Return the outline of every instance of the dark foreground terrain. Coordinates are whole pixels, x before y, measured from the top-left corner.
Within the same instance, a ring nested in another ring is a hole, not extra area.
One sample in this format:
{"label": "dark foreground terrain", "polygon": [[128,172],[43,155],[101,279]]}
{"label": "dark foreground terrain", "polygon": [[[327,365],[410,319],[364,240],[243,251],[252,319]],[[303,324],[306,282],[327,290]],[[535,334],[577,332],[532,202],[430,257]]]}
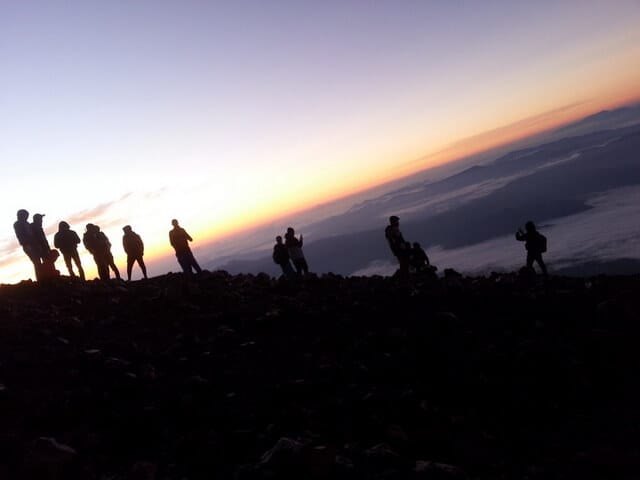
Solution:
{"label": "dark foreground terrain", "polygon": [[0,478],[76,479],[212,479],[216,478],[393,479],[640,478],[640,277],[553,278],[549,290],[514,274],[480,278],[417,279],[408,286],[388,278],[346,278],[326,276],[291,285],[262,276],[236,276],[207,272],[190,282],[174,274],[132,284],[62,281],[57,285],[44,286],[28,283],[0,288]]}

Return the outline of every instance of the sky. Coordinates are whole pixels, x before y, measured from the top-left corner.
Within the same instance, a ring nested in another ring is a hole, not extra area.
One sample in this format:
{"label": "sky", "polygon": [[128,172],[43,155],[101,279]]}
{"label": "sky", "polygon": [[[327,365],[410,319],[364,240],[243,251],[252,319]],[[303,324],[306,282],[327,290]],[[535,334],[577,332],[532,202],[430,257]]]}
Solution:
{"label": "sky", "polygon": [[[171,254],[168,238],[171,218],[177,218],[198,243],[228,236],[279,216],[328,201],[610,108],[640,100],[640,0],[510,1],[263,1],[23,1],[0,0],[0,156],[1,162],[0,282],[11,283],[33,277],[32,266],[17,244],[12,226],[18,209],[45,214],[44,222],[51,244],[59,221],[66,220],[82,236],[86,222],[98,223],[111,239],[115,257],[124,270],[120,228],[129,223],[145,240],[150,275],[166,273],[154,270],[154,260]],[[90,278],[95,274],[92,259],[79,247]]]}

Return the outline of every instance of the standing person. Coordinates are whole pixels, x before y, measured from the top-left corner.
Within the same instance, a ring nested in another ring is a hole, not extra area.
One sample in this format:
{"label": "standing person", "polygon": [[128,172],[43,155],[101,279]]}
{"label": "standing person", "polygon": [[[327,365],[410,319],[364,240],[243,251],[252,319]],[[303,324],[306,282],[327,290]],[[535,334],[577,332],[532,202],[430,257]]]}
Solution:
{"label": "standing person", "polygon": [[281,268],[283,273],[286,277],[290,277],[294,275],[294,271],[291,265],[290,260],[289,252],[287,246],[283,242],[282,236],[278,236],[275,238],[276,242],[274,246],[272,256],[274,263],[278,264]]}
{"label": "standing person", "polygon": [[389,224],[385,229],[385,237],[394,256],[398,259],[399,265],[399,271],[400,276],[407,276],[409,272],[409,253],[410,253],[406,247],[406,243],[400,230],[399,217],[395,216],[389,216]]}
{"label": "standing person", "polygon": [[131,226],[128,225],[123,227],[124,235],[122,240],[123,242],[123,247],[127,256],[127,281],[131,280],[132,267],[137,260],[143,274],[145,280],[148,278],[145,264],[143,260],[144,250],[144,245],[140,236],[133,231]]}
{"label": "standing person", "polygon": [[184,273],[188,274],[192,274],[192,267],[198,273],[202,273],[202,270],[194,257],[189,245],[189,242],[193,241],[192,237],[186,232],[186,230],[179,226],[178,220],[174,219],[171,222],[174,228],[169,233],[169,239],[171,244],[175,251],[176,257]]}
{"label": "standing person", "polygon": [[547,248],[547,241],[546,237],[538,232],[533,221],[528,221],[525,225],[525,232],[520,227],[516,233],[516,240],[525,242],[525,248],[527,252],[526,265],[528,269],[533,270],[533,262],[536,261],[540,267],[545,279],[547,276],[547,271],[546,266],[542,258],[542,253],[546,252]]}
{"label": "standing person", "polygon": [[24,209],[17,210],[17,220],[13,225],[17,240],[32,263],[33,263],[36,277],[36,280],[39,280],[40,272],[42,261],[40,257],[37,253],[37,249],[35,245],[34,237],[31,224],[28,222],[29,212]]}
{"label": "standing person", "polygon": [[85,280],[85,276],[78,252],[77,247],[80,242],[80,238],[75,231],[71,230],[69,224],[65,221],[61,221],[59,224],[59,230],[54,236],[54,246],[62,252],[63,258],[70,276],[75,278],[75,274],[73,270],[72,260],[74,261],[78,269],[79,276],[81,280]]}
{"label": "standing person", "polygon": [[309,272],[308,266],[302,249],[303,245],[303,237],[301,234],[298,240],[295,236],[295,232],[293,228],[289,227],[285,235],[285,246],[287,247],[289,255],[292,261],[298,275],[307,275]]}
{"label": "standing person", "polygon": [[88,223],[86,226],[86,230],[83,236],[83,243],[85,247],[93,256],[98,272],[99,278],[102,280],[109,280],[109,265],[105,250],[103,243],[105,242],[98,237],[99,229],[94,224]]}
{"label": "standing person", "polygon": [[36,255],[40,258],[40,262],[43,263],[49,259],[51,249],[42,225],[42,220],[45,215],[43,214],[34,214],[31,228]]}
{"label": "standing person", "polygon": [[119,271],[116,265],[115,266],[114,258],[111,251],[111,247],[112,245],[109,240],[105,233],[101,231],[99,226],[95,225],[97,231],[96,235],[98,240],[99,247],[102,251],[108,267],[112,269],[116,277],[119,281],[121,278]]}

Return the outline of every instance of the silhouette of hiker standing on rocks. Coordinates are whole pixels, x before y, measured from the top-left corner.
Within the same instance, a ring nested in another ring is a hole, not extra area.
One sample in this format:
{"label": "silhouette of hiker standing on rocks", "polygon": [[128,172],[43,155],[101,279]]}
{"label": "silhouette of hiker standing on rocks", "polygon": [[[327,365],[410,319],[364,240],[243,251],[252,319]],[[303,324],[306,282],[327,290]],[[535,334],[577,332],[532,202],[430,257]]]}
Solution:
{"label": "silhouette of hiker standing on rocks", "polygon": [[32,263],[33,263],[37,281],[40,277],[40,267],[42,263],[41,257],[38,255],[31,224],[28,222],[29,212],[24,209],[17,210],[17,220],[13,225],[17,240]]}
{"label": "silhouette of hiker standing on rocks", "polygon": [[122,241],[123,241],[123,247],[127,256],[127,281],[131,280],[132,267],[136,261],[137,261],[142,271],[144,279],[147,279],[147,272],[145,264],[143,260],[144,250],[144,245],[140,236],[132,230],[131,226],[128,225],[123,228],[124,233]]}
{"label": "silhouette of hiker standing on rocks", "polygon": [[295,273],[292,266],[291,267],[289,252],[287,246],[283,242],[282,236],[278,236],[274,239],[276,240],[276,244],[274,245],[272,257],[274,262],[280,266],[284,275],[287,277],[291,277]]}
{"label": "silhouette of hiker standing on rocks", "polygon": [[110,249],[111,245],[107,237],[100,229],[97,225],[90,223],[86,225],[86,231],[83,237],[83,242],[87,250],[93,255],[98,271],[99,276],[102,281],[110,279],[109,268],[113,269],[117,279],[120,279],[120,274],[114,262],[113,256]]}
{"label": "silhouette of hiker standing on rocks", "polygon": [[179,225],[178,220],[174,219],[171,222],[174,228],[169,233],[170,243],[174,249],[178,261],[185,274],[192,274],[192,267],[198,273],[202,272],[201,268],[194,257],[189,245],[189,242],[193,241],[192,237],[181,227]]}
{"label": "silhouette of hiker standing on rocks", "polygon": [[536,261],[540,267],[545,278],[547,277],[547,271],[546,266],[542,258],[542,253],[546,252],[547,248],[547,241],[546,237],[538,232],[533,221],[528,221],[525,225],[525,231],[519,228],[515,235],[518,241],[524,241],[527,253],[526,262],[527,269],[533,271],[533,262]]}
{"label": "silhouette of hiker standing on rocks", "polygon": [[406,246],[406,243],[400,230],[399,217],[395,216],[389,216],[389,224],[385,229],[385,237],[394,256],[398,259],[399,265],[399,269],[398,271],[399,275],[404,277],[408,275],[409,271],[409,250]]}
{"label": "silhouette of hiker standing on rocks", "polygon": [[54,246],[62,252],[63,258],[70,276],[75,277],[76,276],[73,270],[72,260],[77,266],[80,279],[85,281],[85,276],[77,248],[78,244],[80,243],[80,239],[76,232],[70,229],[69,224],[65,221],[60,221],[58,231],[54,236]]}
{"label": "silhouette of hiker standing on rocks", "polygon": [[285,246],[287,247],[289,255],[292,261],[298,275],[307,275],[309,272],[308,265],[302,249],[303,245],[303,237],[301,234],[298,240],[295,236],[295,232],[293,228],[289,227],[285,235]]}
{"label": "silhouette of hiker standing on rocks", "polygon": [[112,245],[105,233],[101,231],[99,226],[96,225],[97,233],[97,239],[98,237],[100,247],[105,249],[105,256],[107,263],[108,267],[113,271],[117,279],[121,279],[119,271],[115,264],[113,255],[111,251],[111,247]]}
{"label": "silhouette of hiker standing on rocks", "polygon": [[99,278],[102,280],[109,280],[109,269],[108,262],[106,258],[105,249],[97,235],[99,231],[95,225],[91,223],[88,223],[82,240],[85,247],[93,256],[98,272]]}
{"label": "silhouette of hiker standing on rocks", "polygon": [[49,259],[51,249],[42,225],[42,220],[45,215],[43,214],[34,214],[31,226],[35,251],[42,263]]}

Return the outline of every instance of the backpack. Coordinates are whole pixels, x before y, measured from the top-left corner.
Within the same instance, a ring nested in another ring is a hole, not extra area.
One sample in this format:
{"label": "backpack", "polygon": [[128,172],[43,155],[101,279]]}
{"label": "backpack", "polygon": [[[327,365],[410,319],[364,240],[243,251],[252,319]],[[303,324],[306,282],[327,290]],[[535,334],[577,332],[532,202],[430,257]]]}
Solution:
{"label": "backpack", "polygon": [[537,238],[538,250],[542,253],[546,252],[547,250],[547,238],[543,235],[539,233],[538,232]]}

